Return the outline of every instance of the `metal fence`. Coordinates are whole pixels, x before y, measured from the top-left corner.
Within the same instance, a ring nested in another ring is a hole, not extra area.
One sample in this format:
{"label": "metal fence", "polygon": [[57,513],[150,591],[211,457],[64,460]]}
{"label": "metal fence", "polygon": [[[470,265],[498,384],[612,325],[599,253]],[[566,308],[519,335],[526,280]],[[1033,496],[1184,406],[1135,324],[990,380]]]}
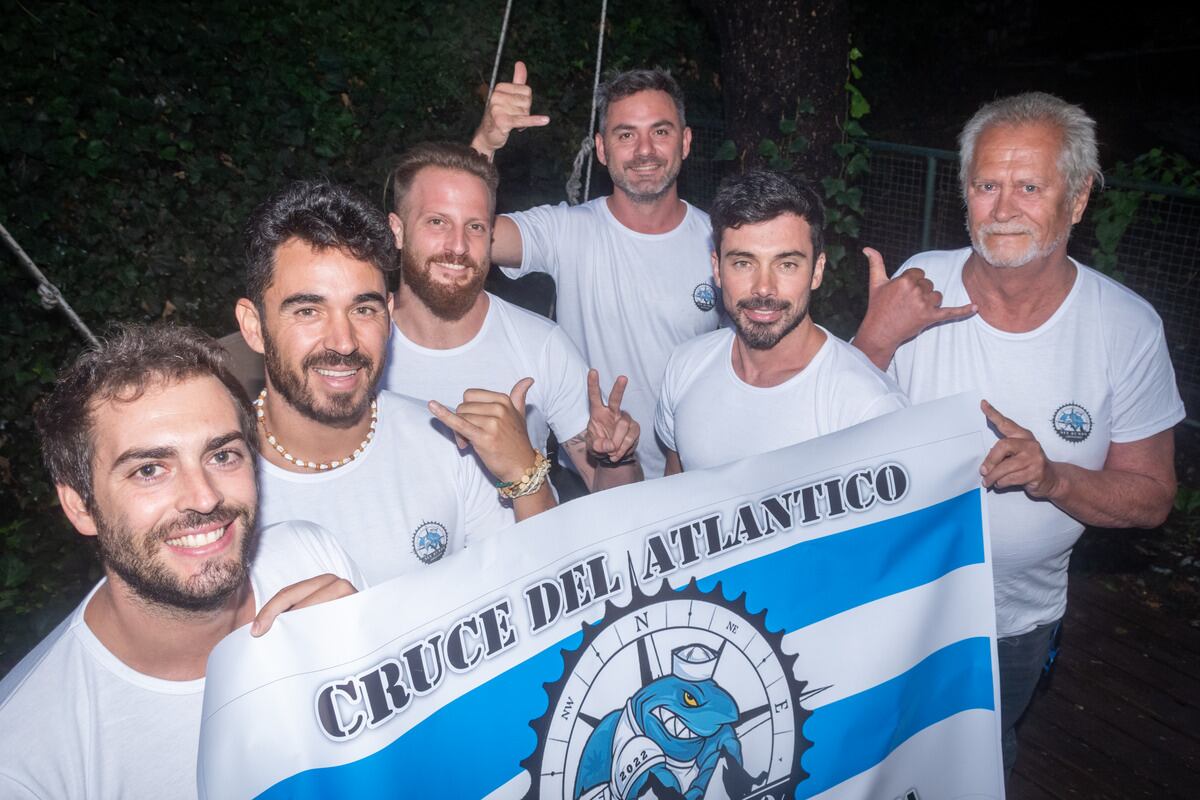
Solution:
{"label": "metal fence", "polygon": [[[1192,420],[1200,416],[1200,264],[1200,197],[1171,187],[1110,180],[1106,187],[1142,192],[1139,207],[1117,247],[1117,269],[1124,283],[1152,303],[1162,318],[1179,385]],[[960,248],[969,244],[958,177],[956,152],[871,141],[870,172],[863,186],[865,210],[861,241],[878,249],[892,270],[908,257],[923,250]],[[719,123],[705,122],[694,125],[693,155],[685,163],[680,182],[682,196],[701,207],[707,207],[718,184],[721,165],[711,160],[724,135]],[[1092,264],[1097,245],[1092,217],[1087,213],[1072,233],[1070,254],[1084,264]]]}

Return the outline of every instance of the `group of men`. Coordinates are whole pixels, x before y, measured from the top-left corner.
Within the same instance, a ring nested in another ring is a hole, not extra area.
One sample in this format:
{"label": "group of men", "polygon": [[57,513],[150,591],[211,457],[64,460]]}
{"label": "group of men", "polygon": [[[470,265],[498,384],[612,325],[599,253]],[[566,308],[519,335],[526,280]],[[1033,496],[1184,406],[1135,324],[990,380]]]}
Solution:
{"label": "group of men", "polygon": [[[520,62],[510,83],[498,84],[471,145],[421,144],[402,155],[392,177],[395,204],[388,215],[354,191],[324,182],[295,182],[257,208],[246,227],[246,294],[235,310],[243,339],[264,358],[266,387],[251,405],[214,342],[188,329],[126,326],[67,370],[37,415],[48,467],[70,522],[97,542],[106,576],[72,614],[0,684],[0,795],[25,797],[192,796],[205,659],[216,641],[249,621],[260,636],[281,611],[333,599],[426,565],[556,504],[544,448],[550,431],[590,491],[728,462],[826,434],[915,403],[970,389],[988,398],[981,411],[997,440],[979,469],[990,500],[1006,769],[1016,756],[1014,725],[1028,703],[1065,604],[1067,560],[1084,524],[1151,527],[1165,518],[1175,490],[1172,426],[1184,416],[1159,320],[1147,302],[1067,256],[1067,239],[1099,177],[1093,122],[1079,108],[1038,92],[989,102],[966,124],[960,141],[970,249],[916,255],[890,281],[878,254],[869,249],[870,306],[852,346],[817,325],[807,311],[824,271],[822,201],[813,189],[783,174],[755,170],[724,182],[708,215],[679,198],[676,179],[692,143],[679,86],[662,70],[637,70],[616,76],[600,90],[596,154],[614,179],[612,196],[496,216],[497,172],[490,159],[515,130],[543,126]],[[557,324],[507,303],[482,288],[492,261],[511,276],[547,271],[557,284]],[[385,278],[399,260],[399,289],[390,295]]]}

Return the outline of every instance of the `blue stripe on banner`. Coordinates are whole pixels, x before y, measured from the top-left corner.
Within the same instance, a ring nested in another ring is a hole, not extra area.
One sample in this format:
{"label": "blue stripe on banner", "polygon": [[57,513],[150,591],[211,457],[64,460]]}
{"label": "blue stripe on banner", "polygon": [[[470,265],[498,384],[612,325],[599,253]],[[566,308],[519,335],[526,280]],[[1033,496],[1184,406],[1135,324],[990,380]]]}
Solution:
{"label": "blue stripe on banner", "polygon": [[[877,764],[911,736],[932,725],[965,710],[976,709],[993,710],[990,640],[986,637],[974,637],[951,644],[932,654],[908,671],[877,686],[815,710],[804,726],[804,734],[814,745],[802,756],[802,764],[811,776],[799,788],[797,798],[811,797]],[[853,748],[822,743],[853,743]]]}
{"label": "blue stripe on banner", "polygon": [[[746,591],[751,612],[768,607],[767,625],[773,631],[791,631],[871,601],[928,583],[959,567],[984,561],[978,490],[973,491],[907,515],[795,545],[770,556],[726,569],[698,582],[708,592],[719,580],[727,598]],[[334,796],[483,797],[519,773],[519,762],[531,754],[537,742],[528,723],[544,714],[547,700],[542,685],[561,677],[561,650],[578,648],[583,634],[575,633],[452,702],[377,753],[346,765],[306,771],[279,782],[260,798],[320,798]],[[805,797],[835,785],[874,765],[915,732],[963,710],[992,707],[991,659],[988,638],[964,640],[938,651],[909,671],[878,686],[818,709],[805,725],[806,737],[816,743],[803,759],[811,777],[803,784]],[[853,742],[855,746],[820,749],[820,741]],[[463,745],[470,751],[464,763]]]}
{"label": "blue stripe on banner", "polygon": [[798,544],[765,558],[740,564],[697,581],[701,589],[709,592],[719,580],[728,599],[746,592],[750,612],[768,608],[767,625],[772,631],[792,631],[875,600],[929,583],[960,567],[984,562],[980,489],[976,489],[910,514]]}
{"label": "blue stripe on banner", "polygon": [[381,751],[353,763],[303,772],[277,783],[259,798],[310,800],[339,797],[446,798],[479,798],[493,791],[520,771],[519,763],[533,752],[537,741],[528,723],[545,713],[547,700],[541,684],[562,676],[561,648],[574,649],[582,643],[582,633],[576,633],[447,705]]}

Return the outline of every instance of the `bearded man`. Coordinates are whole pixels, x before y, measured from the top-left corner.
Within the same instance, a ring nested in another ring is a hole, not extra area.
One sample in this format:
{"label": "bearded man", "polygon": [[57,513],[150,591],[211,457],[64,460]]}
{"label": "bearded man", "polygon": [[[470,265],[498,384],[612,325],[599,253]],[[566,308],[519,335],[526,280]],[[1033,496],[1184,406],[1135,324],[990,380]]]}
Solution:
{"label": "bearded man", "polygon": [[1152,527],[1166,519],[1175,495],[1173,426],[1185,417],[1159,317],[1150,304],[1125,287],[1067,256],[1070,228],[1081,219],[1093,187],[1101,181],[1094,121],[1079,107],[1048,94],[1033,92],[995,100],[981,107],[960,134],[960,177],[972,247],[915,255],[890,282],[879,254],[871,250],[871,302],[854,343],[880,367],[887,368],[915,403],[969,390],[983,392],[983,412],[997,440],[979,469],[988,496],[996,605],[1004,764],[1010,772],[1017,754],[1016,725],[1029,703],[1066,604],[1069,554],[1085,526]]}
{"label": "bearded man", "polygon": [[431,403],[431,410],[454,431],[468,437],[487,420],[482,404],[521,399],[529,442],[544,447],[551,429],[591,491],[642,479],[636,456],[640,427],[620,405],[627,379],[619,376],[607,402],[601,396],[597,373],[589,370],[580,353],[556,324],[484,291],[490,256],[498,176],[494,164],[467,146],[456,143],[426,143],[415,146],[402,155],[393,173],[395,205],[389,219],[401,256],[402,278],[394,298],[393,323],[383,387]]}
{"label": "bearded man", "polygon": [[[385,275],[395,265],[395,249],[386,216],[358,192],[325,182],[301,181],[287,187],[255,210],[247,225],[247,295],[236,306],[243,339],[265,359],[266,387],[256,402],[261,450],[262,517],[268,521],[303,519],[319,523],[335,535],[374,584],[434,562],[466,545],[469,538],[483,537],[512,524],[496,499],[497,492],[470,458],[460,453],[450,435],[436,428],[425,405],[378,388],[391,325]],[[535,461],[518,405],[506,395],[480,402],[481,425],[465,434],[493,475],[527,491],[512,503],[518,519],[555,505],[549,488],[526,478]]]}
{"label": "bearded man", "polygon": [[856,350],[815,323],[808,312],[811,295],[821,284],[825,262],[823,247],[824,209],[814,189],[778,172],[752,171],[724,181],[711,206],[715,251],[710,268],[734,327],[717,330],[679,346],[670,356],[662,386],[655,423],[658,436],[668,448],[666,474],[715,466],[818,437],[907,406],[907,401],[894,382]]}
{"label": "bearded man", "polygon": [[105,576],[71,614],[0,683],[0,796],[7,798],[195,798],[197,756],[207,657],[219,640],[247,623],[260,636],[280,611],[335,599],[365,586],[356,569],[330,534],[309,523],[284,523],[259,531],[255,475],[256,438],[250,405],[216,341],[193,329],[159,326],[123,326],[63,372],[50,396],[38,407],[37,422],[45,460],[65,514],[78,531],[96,542]]}

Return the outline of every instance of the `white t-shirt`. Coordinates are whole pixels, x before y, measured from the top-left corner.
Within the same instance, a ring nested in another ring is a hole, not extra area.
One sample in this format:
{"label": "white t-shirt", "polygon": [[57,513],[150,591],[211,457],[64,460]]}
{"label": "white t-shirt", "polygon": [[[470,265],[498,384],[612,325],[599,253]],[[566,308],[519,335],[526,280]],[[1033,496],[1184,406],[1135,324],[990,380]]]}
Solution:
{"label": "white t-shirt", "polygon": [[[1033,433],[1050,459],[1097,470],[1104,465],[1110,444],[1139,441],[1172,427],[1185,416],[1159,318],[1152,306],[1127,288],[1074,261],[1077,271],[1074,285],[1057,311],[1035,331],[1014,334],[991,327],[979,316],[935,326],[899,348],[889,370],[915,404],[967,390],[979,390],[996,409]],[[1019,489],[989,493],[989,504],[998,634],[1013,637],[1060,618],[1065,611],[1068,561],[1083,526],[1049,501],[1032,499]],[[902,269],[920,267],[944,297],[946,307],[970,303],[961,275],[971,249],[922,253],[909,260]]]}
{"label": "white t-shirt", "polygon": [[[69,616],[0,682],[0,798],[163,798],[195,798],[198,742],[205,680],[169,681],[136,672],[110,652],[85,624],[84,611],[103,579]],[[348,579],[360,589],[366,588],[360,573],[330,534],[308,523],[288,523],[263,530],[249,571],[257,610],[283,588],[318,574],[333,573]]]}
{"label": "white t-shirt", "polygon": [[[561,444],[586,430],[589,416],[586,384],[588,367],[578,350],[554,322],[487,293],[489,305],[482,327],[471,341],[450,349],[430,349],[412,342],[393,324],[381,388],[425,402],[433,399],[454,410],[468,388],[481,388],[508,394],[519,380],[532,376],[535,381],[526,397],[526,425],[532,446],[544,450],[551,429]],[[504,506],[511,518],[511,506]]]}
{"label": "white t-shirt", "polygon": [[471,453],[458,451],[453,438],[421,403],[383,390],[378,396],[378,418],[376,434],[360,457],[348,464],[328,472],[292,473],[259,458],[260,518],[265,524],[294,519],[310,520],[328,529],[357,563],[372,586],[465,547],[469,537],[482,537],[511,524],[512,519],[496,501],[497,490],[487,482]]}
{"label": "white t-shirt", "polygon": [[681,343],[718,327],[720,302],[711,278],[711,225],[708,215],[688,204],[685,217],[675,229],[665,234],[640,234],[625,227],[612,214],[604,197],[576,206],[543,206],[511,215],[522,236],[523,261],[520,267],[503,270],[511,278],[541,270],[554,278],[557,289],[556,321],[581,351],[588,364],[598,370],[603,391],[607,392],[619,374],[630,378],[622,405],[644,428],[637,452],[647,479],[662,476],[666,457],[649,431],[665,366],[673,349]]}
{"label": "white t-shirt", "polygon": [[907,406],[908,400],[891,379],[854,348],[826,331],[826,340],[806,368],[777,386],[762,388],[745,383],[735,372],[731,360],[736,331],[725,327],[678,346],[668,364],[656,412],[655,431],[666,445],[677,452],[686,471],[708,468],[816,438]]}

